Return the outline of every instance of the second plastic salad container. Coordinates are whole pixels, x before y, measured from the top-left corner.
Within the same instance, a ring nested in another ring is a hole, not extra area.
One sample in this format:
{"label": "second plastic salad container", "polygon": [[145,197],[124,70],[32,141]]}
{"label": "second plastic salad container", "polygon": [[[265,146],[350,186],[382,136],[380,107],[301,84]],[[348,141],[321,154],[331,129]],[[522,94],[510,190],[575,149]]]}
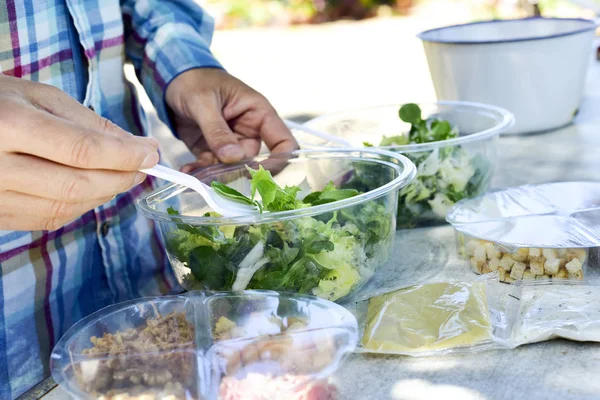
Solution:
{"label": "second plastic salad container", "polygon": [[141,299],[109,306],[76,323],[58,342],[51,355],[51,370],[54,380],[74,398],[112,400],[231,400],[249,398],[263,398],[273,400],[335,398],[336,389],[328,379],[348,354],[354,350],[357,340],[357,322],[351,313],[336,304],[309,296],[279,294],[265,291],[247,291],[234,293],[190,292],[184,295]]}
{"label": "second plastic salad container", "polygon": [[415,174],[415,167],[406,157],[393,153],[368,150],[341,149],[328,151],[304,151],[259,157],[236,165],[218,165],[198,171],[195,176],[206,183],[219,181],[250,197],[251,182],[246,165],[256,169],[260,165],[269,170],[280,187],[296,187],[298,198],[333,187],[353,189],[360,193],[352,197],[319,205],[287,211],[263,213],[259,215],[225,218],[206,213],[210,211],[199,195],[178,185],[168,185],[139,200],[138,206],[142,213],[159,224],[173,270],[180,284],[187,290],[203,289],[222,290],[262,289],[311,294],[333,301],[348,297],[369,280],[377,268],[387,262],[391,254],[395,233],[398,190],[410,183]]}
{"label": "second plastic salad container", "polygon": [[[495,167],[498,135],[513,125],[512,113],[497,107],[475,103],[442,101],[435,103],[418,104],[423,130],[427,129],[422,138],[415,132],[414,140],[410,139],[411,124],[404,121],[399,117],[400,104],[367,108],[329,114],[307,121],[306,126],[342,138],[354,146],[371,146],[404,154],[417,166],[418,173],[414,181],[401,189],[399,198],[397,228],[411,228],[443,224],[448,211],[458,200],[474,197],[485,192],[489,188]],[[298,139],[310,146],[333,146],[337,145],[301,132],[296,132]],[[449,122],[448,128],[443,130],[435,126],[433,119]]]}

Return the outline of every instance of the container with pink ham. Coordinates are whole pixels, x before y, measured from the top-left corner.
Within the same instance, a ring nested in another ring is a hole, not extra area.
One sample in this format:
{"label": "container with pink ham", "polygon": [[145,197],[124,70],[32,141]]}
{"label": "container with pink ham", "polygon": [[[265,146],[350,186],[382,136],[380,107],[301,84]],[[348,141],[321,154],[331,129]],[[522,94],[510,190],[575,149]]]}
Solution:
{"label": "container with pink ham", "polygon": [[268,291],[220,292],[193,291],[182,295],[140,299],[107,307],[91,315],[74,325],[58,343],[52,352],[51,367],[53,379],[74,398],[105,400],[236,400],[333,400],[337,398],[337,390],[330,380],[331,375],[356,347],[358,330],[356,318],[338,304],[310,296],[284,294]]}

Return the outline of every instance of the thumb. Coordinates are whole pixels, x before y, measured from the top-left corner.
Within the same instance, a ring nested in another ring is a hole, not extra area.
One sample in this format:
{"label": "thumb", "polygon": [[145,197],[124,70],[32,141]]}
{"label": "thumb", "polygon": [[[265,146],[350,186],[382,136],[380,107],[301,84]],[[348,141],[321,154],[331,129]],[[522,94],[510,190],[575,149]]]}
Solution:
{"label": "thumb", "polygon": [[209,148],[218,159],[224,163],[230,163],[237,162],[245,157],[245,153],[236,136],[232,131],[223,117],[220,105],[216,98],[212,96],[198,96],[195,101],[189,109],[193,118],[201,130]]}

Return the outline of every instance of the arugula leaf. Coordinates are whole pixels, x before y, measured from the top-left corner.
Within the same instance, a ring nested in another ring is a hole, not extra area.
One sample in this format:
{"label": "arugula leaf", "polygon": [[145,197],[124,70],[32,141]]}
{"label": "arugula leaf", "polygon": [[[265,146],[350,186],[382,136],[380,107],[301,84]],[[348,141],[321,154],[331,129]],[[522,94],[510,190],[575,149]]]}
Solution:
{"label": "arugula leaf", "polygon": [[363,142],[363,146],[366,147],[375,147],[372,143],[368,142],[364,141],[366,142]]}

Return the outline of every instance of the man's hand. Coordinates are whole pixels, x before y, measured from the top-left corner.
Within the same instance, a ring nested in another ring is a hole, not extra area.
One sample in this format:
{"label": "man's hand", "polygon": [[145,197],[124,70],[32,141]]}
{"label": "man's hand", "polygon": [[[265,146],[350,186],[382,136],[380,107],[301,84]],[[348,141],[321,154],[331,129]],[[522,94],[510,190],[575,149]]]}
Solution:
{"label": "man's hand", "polygon": [[91,111],[58,89],[46,85],[0,75],[0,230],[55,230],[143,181],[146,176],[136,170],[153,167],[159,159],[157,142],[152,139],[135,137]]}
{"label": "man's hand", "polygon": [[298,148],[298,144],[272,106],[263,96],[223,70],[207,68],[200,68],[186,71],[174,79],[169,85],[166,92],[166,100],[174,115],[175,127],[180,137],[199,161],[186,166],[181,170],[188,172],[195,167],[205,166],[219,161],[229,163],[240,161],[242,158],[256,155],[260,151],[261,139],[273,153],[289,152]]}

